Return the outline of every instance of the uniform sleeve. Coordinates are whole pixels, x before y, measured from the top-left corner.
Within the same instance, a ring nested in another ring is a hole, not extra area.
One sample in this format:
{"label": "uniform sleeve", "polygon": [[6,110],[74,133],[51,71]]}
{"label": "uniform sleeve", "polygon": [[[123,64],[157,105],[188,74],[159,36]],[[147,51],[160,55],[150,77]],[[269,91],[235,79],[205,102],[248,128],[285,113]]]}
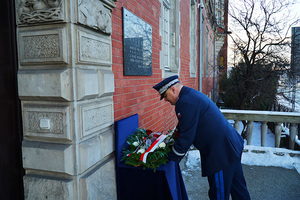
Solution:
{"label": "uniform sleeve", "polygon": [[197,130],[197,126],[199,118],[198,114],[197,107],[192,104],[185,103],[185,104],[180,105],[180,107],[176,109],[176,113],[179,121],[177,127],[179,131],[179,135],[174,144],[171,151],[168,156],[170,160],[172,160],[176,162],[180,162],[180,161],[193,143],[195,138],[195,135]]}

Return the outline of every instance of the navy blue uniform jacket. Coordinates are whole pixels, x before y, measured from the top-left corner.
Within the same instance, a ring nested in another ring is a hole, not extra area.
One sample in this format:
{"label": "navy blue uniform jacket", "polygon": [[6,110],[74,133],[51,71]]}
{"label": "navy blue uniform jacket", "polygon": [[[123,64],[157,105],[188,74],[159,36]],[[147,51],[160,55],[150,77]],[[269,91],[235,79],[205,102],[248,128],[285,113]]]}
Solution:
{"label": "navy blue uniform jacket", "polygon": [[240,160],[244,142],[242,137],[226,119],[218,108],[215,103],[202,93],[194,89],[183,86],[181,90],[175,106],[175,110],[178,120],[178,129],[179,135],[169,155],[169,159],[174,161],[179,162],[192,144],[200,151],[201,158],[202,176],[207,176],[212,175],[230,165],[232,162]]}

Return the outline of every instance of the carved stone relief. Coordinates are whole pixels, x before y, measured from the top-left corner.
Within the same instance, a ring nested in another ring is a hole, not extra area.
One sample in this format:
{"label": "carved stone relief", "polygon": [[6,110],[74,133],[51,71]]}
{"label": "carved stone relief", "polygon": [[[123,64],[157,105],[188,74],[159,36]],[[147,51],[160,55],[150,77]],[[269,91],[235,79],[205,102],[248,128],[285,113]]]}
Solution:
{"label": "carved stone relief", "polygon": [[100,41],[95,40],[87,37],[81,37],[82,41],[81,42],[83,43],[82,48],[82,56],[88,58],[92,58],[96,59],[101,57],[108,58],[110,57],[109,54],[110,53],[109,48],[109,44],[106,44]]}
{"label": "carved stone relief", "polygon": [[85,130],[88,131],[98,127],[102,125],[111,121],[112,117],[111,115],[112,109],[111,105],[107,105],[107,106],[100,107],[92,109],[86,110],[85,109],[84,116],[85,126]]}
{"label": "carved stone relief", "polygon": [[63,20],[62,7],[62,0],[21,0],[18,5],[17,7],[18,19],[18,24],[27,24],[45,22],[61,20]]}
{"label": "carved stone relief", "polygon": [[[56,113],[46,112],[48,113],[40,112],[27,112],[26,115],[27,119],[29,123],[26,123],[27,126],[25,126],[25,131],[32,132],[41,133],[46,132],[50,132],[56,134],[62,134],[63,132],[63,113]],[[48,120],[52,123],[51,124],[50,128],[45,130],[40,127],[40,120],[43,119],[50,119]]]}
{"label": "carved stone relief", "polygon": [[111,14],[109,10],[104,7],[102,3],[98,0],[79,0],[78,5],[78,22],[82,24],[90,27],[94,29],[102,31],[104,33],[111,34],[112,32],[111,18]]}
{"label": "carved stone relief", "polygon": [[113,107],[112,102],[102,103],[96,102],[90,105],[84,105],[80,106],[81,113],[80,111],[80,113],[82,121],[82,135],[83,137],[89,135],[98,131],[113,124]]}
{"label": "carved stone relief", "polygon": [[79,47],[79,53],[78,58],[79,63],[95,63],[103,65],[110,65],[111,63],[111,44],[109,40],[104,37],[99,37],[80,31],[78,33],[78,38],[79,44],[78,49]]}
{"label": "carved stone relief", "polygon": [[[70,107],[68,106],[43,106],[43,107],[35,105],[29,104],[23,104],[23,122],[24,136],[27,137],[51,138],[70,140],[70,127],[69,123]],[[48,126],[43,125],[44,122],[48,122]]]}
{"label": "carved stone relief", "polygon": [[48,58],[55,58],[60,56],[59,35],[57,34],[50,34],[52,35],[47,35],[29,36],[23,37],[24,46],[24,54],[23,58],[26,59]]}
{"label": "carved stone relief", "polygon": [[68,45],[68,41],[66,38],[66,29],[54,29],[52,30],[39,30],[38,32],[35,30],[20,32],[19,37],[19,44],[20,60],[21,64],[34,64],[50,62],[51,63],[55,62],[56,63],[68,63],[68,51],[66,47]]}

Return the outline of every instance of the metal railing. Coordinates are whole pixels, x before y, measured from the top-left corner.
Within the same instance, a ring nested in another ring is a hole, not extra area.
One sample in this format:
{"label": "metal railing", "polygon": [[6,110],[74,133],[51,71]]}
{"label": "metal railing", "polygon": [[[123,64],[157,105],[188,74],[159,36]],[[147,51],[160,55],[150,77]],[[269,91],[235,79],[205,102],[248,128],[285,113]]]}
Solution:
{"label": "metal railing", "polygon": [[265,147],[268,126],[267,123],[270,122],[275,122],[275,147],[279,147],[280,143],[282,128],[282,123],[286,123],[290,124],[289,129],[290,134],[289,139],[289,149],[294,149],[295,144],[295,140],[297,132],[297,127],[300,122],[300,113],[294,112],[286,112],[264,111],[240,110],[233,110],[221,109],[221,111],[227,120],[234,120],[234,127],[238,132],[240,129],[240,121],[246,122],[246,135],[247,145],[251,145],[252,134],[253,128],[253,122],[261,122],[261,146]]}

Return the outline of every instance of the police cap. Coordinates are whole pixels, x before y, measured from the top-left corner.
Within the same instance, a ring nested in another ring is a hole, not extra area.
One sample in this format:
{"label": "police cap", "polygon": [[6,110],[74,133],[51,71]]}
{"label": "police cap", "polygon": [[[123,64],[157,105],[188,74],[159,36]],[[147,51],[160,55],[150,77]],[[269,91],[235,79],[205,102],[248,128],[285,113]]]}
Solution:
{"label": "police cap", "polygon": [[178,76],[176,75],[172,76],[171,76],[165,79],[159,83],[152,87],[155,89],[156,89],[161,96],[160,100],[162,100],[164,97],[164,95],[167,90],[168,89],[172,86],[176,84],[177,83],[179,83]]}

